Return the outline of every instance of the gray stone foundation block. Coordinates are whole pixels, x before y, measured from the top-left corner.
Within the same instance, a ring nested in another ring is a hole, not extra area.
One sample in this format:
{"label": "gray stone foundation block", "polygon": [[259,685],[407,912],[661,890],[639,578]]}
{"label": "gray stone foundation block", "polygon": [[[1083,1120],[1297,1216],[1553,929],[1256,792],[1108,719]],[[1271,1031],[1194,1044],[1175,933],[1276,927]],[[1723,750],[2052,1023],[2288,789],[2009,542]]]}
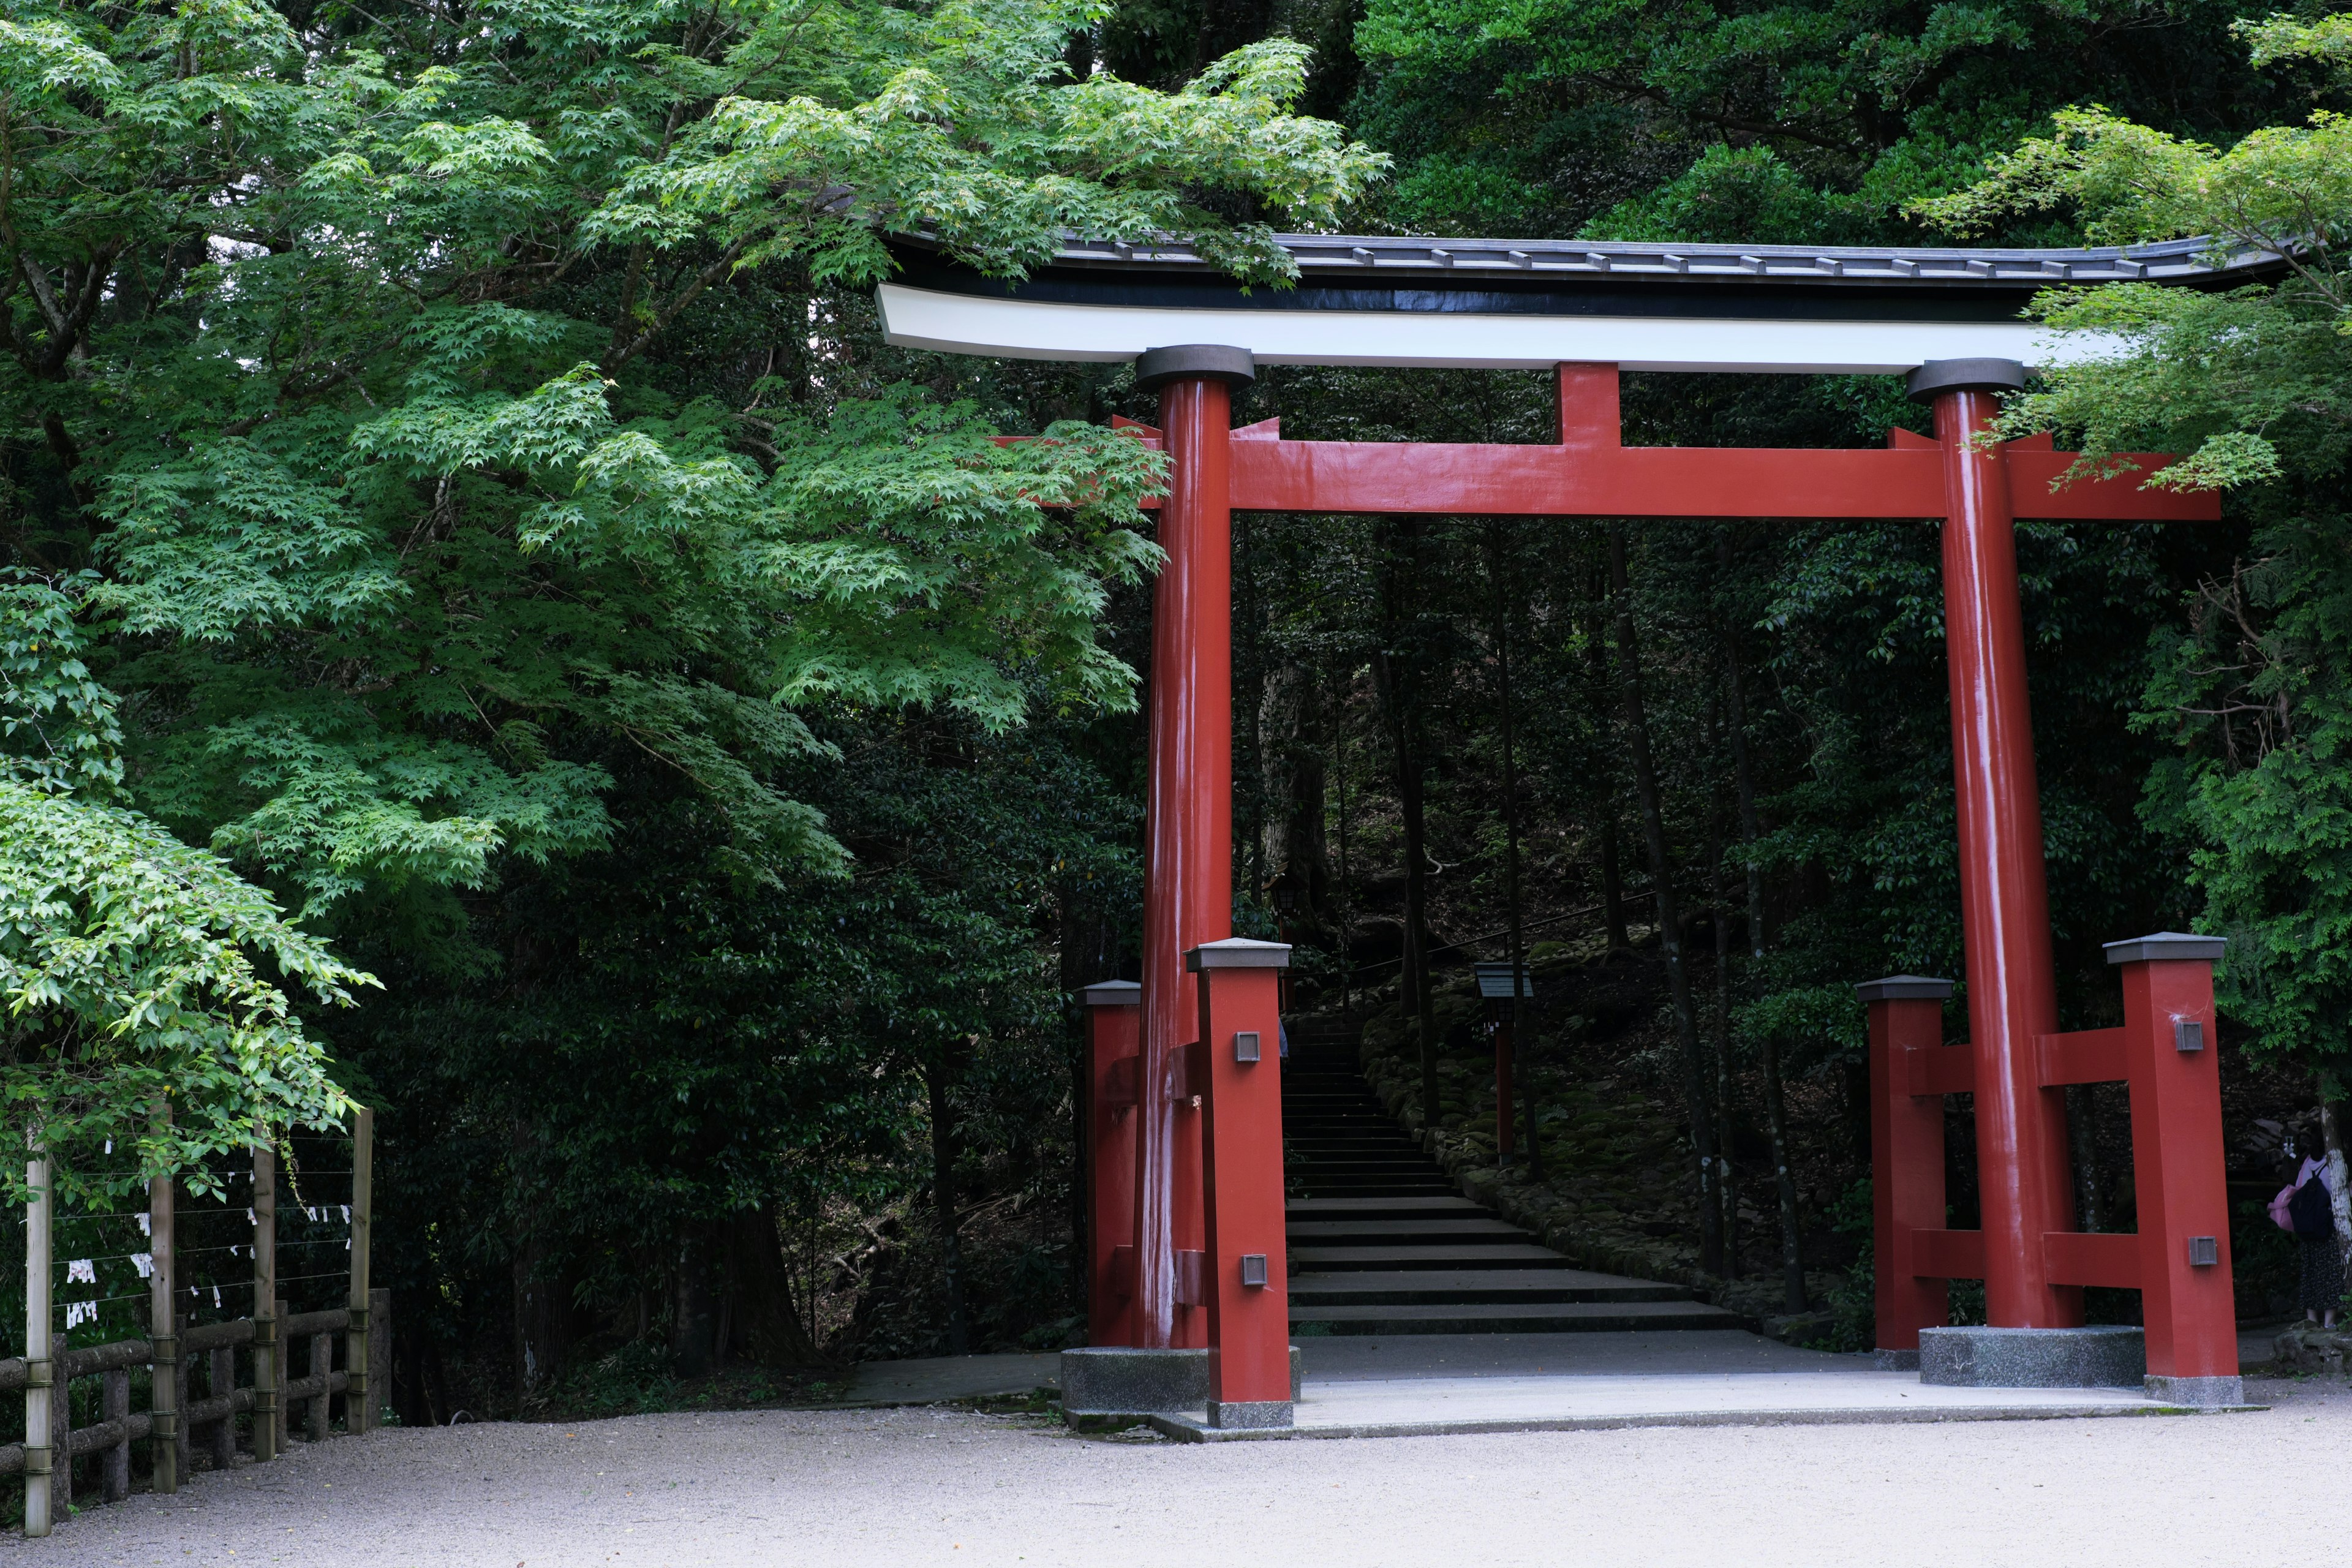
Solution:
{"label": "gray stone foundation block", "polygon": [[1291,1427],[1294,1424],[1292,1401],[1233,1402],[1210,1403],[1207,1412],[1207,1425],[1221,1429],[1268,1429]]}
{"label": "gray stone foundation block", "polygon": [[[1105,1346],[1066,1350],[1061,1352],[1061,1394],[1066,1418],[1104,1418],[1206,1410],[1210,1401],[1208,1352],[1204,1349],[1149,1350],[1131,1347]],[[1300,1352],[1295,1344],[1290,1347],[1292,1400],[1300,1395]],[[1288,1405],[1265,1401],[1286,1412],[1279,1425],[1288,1425]],[[1244,1410],[1255,1406],[1233,1403],[1227,1409]]]}
{"label": "gray stone foundation block", "polygon": [[2236,1405],[2245,1404],[2242,1379],[2237,1376],[2176,1377],[2149,1374],[2143,1381],[2149,1398],[2184,1406],[2214,1407]]}
{"label": "gray stone foundation block", "polygon": [[1917,1372],[1921,1367],[1920,1352],[1916,1350],[1877,1349],[1872,1353],[1875,1370],[1890,1372]]}
{"label": "gray stone foundation block", "polygon": [[1919,1374],[1922,1384],[1965,1387],[2142,1387],[2146,1380],[2144,1331],[2122,1325],[2075,1328],[2039,1329],[1974,1327],[1929,1328],[1920,1331]]}
{"label": "gray stone foundation block", "polygon": [[1073,1415],[1136,1415],[1202,1409],[1210,1396],[1207,1351],[1106,1346],[1065,1350],[1061,1355],[1061,1388],[1064,1411]]}

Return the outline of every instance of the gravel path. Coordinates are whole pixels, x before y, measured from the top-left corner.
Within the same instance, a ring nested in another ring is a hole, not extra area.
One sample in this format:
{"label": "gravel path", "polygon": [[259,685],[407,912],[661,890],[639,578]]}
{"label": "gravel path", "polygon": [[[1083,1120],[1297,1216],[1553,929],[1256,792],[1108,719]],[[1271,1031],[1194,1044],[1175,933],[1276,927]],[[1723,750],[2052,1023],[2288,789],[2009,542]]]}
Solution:
{"label": "gravel path", "polygon": [[2270,1412],[2221,1416],[1909,1426],[1684,1429],[1192,1447],[1135,1438],[1080,1439],[1036,1420],[932,1408],[655,1416],[569,1426],[491,1425],[385,1432],[304,1448],[280,1463],[199,1477],[184,1492],[83,1511],[46,1542],[0,1541],[0,1560],[12,1564],[362,1568],[567,1568],[583,1564],[896,1568],[902,1564],[1256,1563],[1276,1568],[1620,1563],[1645,1568],[1951,1564],[2084,1567],[2341,1562],[2340,1524],[2323,1500],[2352,1447],[2352,1390],[2317,1383],[2249,1383]]}

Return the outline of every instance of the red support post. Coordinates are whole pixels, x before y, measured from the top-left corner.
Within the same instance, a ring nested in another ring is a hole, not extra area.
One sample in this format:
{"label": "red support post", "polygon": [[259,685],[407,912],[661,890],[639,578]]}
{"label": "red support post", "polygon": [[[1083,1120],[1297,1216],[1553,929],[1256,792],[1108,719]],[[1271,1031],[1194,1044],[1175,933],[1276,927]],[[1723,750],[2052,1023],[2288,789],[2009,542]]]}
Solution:
{"label": "red support post", "polygon": [[1184,1263],[1204,1249],[1201,1128],[1190,1084],[1179,1080],[1184,1047],[1196,1039],[1196,999],[1183,970],[1184,952],[1231,931],[1231,386],[1254,379],[1254,363],[1247,351],[1194,344],[1150,351],[1137,360],[1138,386],[1159,389],[1170,474],[1158,534],[1166,560],[1155,586],[1149,709],[1149,758],[1135,1198],[1134,1342],[1145,1348],[1195,1348],[1207,1344],[1207,1318]]}
{"label": "red support post", "polygon": [[1186,966],[1197,974],[1205,1153],[1206,1245],[1202,1283],[1208,1319],[1210,1387],[1207,1421],[1219,1427],[1279,1427],[1292,1425],[1280,1074],[1280,984],[1291,950],[1285,944],[1231,938],[1200,945],[1186,954]]}
{"label": "red support post", "polygon": [[1134,1196],[1139,984],[1111,980],[1086,987],[1081,994],[1086,1011],[1087,1108],[1088,1345],[1120,1346],[1135,1343],[1132,1310]]}
{"label": "red support post", "polygon": [[1944,1233],[1947,1224],[1943,1098],[1940,1092],[1916,1093],[1910,1068],[1910,1051],[1942,1049],[1944,1002],[1954,989],[1948,981],[1904,974],[1863,984],[1856,990],[1867,1006],[1873,1177],[1876,1350],[1916,1359],[1920,1329],[1948,1324],[1948,1283],[1925,1271],[1939,1266],[1919,1243],[1920,1233]]}
{"label": "red support post", "polygon": [[2123,970],[2126,1066],[2130,1098],[2140,1249],[2139,1270],[2149,1393],[2198,1405],[2238,1404],[2241,1399],[2211,966],[2223,952],[2222,939],[2167,933],[2106,945],[2109,961]]}
{"label": "red support post", "polygon": [[2056,1029],[2055,993],[2007,453],[1979,442],[2000,411],[1994,392],[2022,386],[2023,369],[2010,361],[1931,363],[1909,378],[1911,395],[1934,405],[1947,500],[1942,556],[1970,1038],[1976,1059],[1976,1104],[1988,1320],[1995,1327],[2063,1327],[2082,1323],[2081,1289],[2050,1282],[2042,1237],[2074,1228],[2063,1102],[2042,1084],[2036,1039]]}

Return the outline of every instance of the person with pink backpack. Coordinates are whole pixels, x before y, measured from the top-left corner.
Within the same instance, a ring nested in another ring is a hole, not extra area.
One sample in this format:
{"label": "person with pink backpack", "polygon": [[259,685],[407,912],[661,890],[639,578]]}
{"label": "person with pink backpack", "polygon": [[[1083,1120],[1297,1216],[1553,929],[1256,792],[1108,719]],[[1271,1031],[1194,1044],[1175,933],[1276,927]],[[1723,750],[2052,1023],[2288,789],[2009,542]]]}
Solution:
{"label": "person with pink backpack", "polygon": [[[2294,1179],[2273,1199],[2268,1208],[2274,1224],[2294,1235],[2302,1249],[2300,1300],[2308,1321],[2333,1331],[2346,1287],[2346,1271],[2335,1227],[2331,1183],[2325,1157],[2305,1158]],[[2286,1150],[2291,1160],[2294,1152],[2291,1142]]]}

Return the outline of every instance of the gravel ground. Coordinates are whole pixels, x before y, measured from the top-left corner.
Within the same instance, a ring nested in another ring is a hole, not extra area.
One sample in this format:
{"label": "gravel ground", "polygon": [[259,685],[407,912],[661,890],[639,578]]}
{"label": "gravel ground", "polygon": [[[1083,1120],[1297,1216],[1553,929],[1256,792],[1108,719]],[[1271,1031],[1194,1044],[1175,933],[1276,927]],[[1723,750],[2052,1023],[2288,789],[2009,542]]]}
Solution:
{"label": "gravel ground", "polygon": [[494,1425],[384,1432],[303,1448],[283,1462],[198,1478],[186,1491],[83,1511],[46,1542],[0,1541],[0,1561],[77,1565],[367,1568],[803,1565],[1207,1563],[1227,1561],[1310,1568],[1624,1563],[1643,1568],[2009,1563],[2083,1568],[2343,1563],[2337,1510],[2324,1501],[2352,1446],[2352,1389],[2316,1382],[2249,1382],[2269,1412],[2189,1418],[1625,1431],[1192,1447],[1136,1437],[1077,1438],[1036,1419],[939,1408],[660,1415],[571,1426]]}

